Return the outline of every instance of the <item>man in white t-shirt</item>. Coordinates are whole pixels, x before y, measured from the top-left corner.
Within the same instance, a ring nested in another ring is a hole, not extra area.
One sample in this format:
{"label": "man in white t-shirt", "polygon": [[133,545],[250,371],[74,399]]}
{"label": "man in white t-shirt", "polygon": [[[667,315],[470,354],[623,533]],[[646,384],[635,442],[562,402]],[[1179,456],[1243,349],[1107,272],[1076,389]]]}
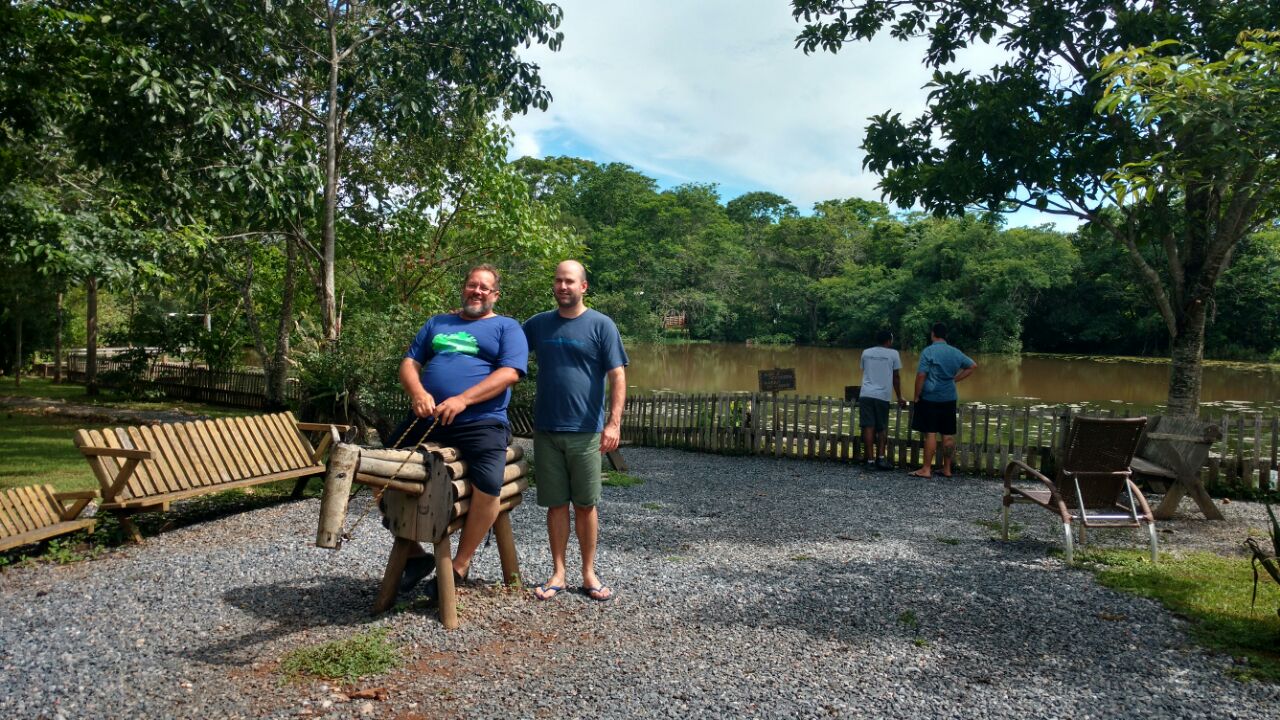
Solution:
{"label": "man in white t-shirt", "polygon": [[866,464],[868,469],[892,470],[895,466],[886,458],[887,440],[887,430],[891,386],[900,407],[905,407],[906,403],[902,396],[899,373],[902,366],[899,352],[892,348],[894,338],[892,332],[882,329],[876,336],[876,345],[863,351],[860,361],[862,380],[859,402],[859,415],[866,451]]}

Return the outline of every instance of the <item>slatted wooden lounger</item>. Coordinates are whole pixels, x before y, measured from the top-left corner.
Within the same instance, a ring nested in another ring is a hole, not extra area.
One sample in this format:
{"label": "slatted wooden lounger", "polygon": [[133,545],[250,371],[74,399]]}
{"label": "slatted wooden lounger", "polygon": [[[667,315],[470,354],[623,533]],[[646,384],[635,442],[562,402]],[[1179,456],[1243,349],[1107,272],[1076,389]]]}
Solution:
{"label": "slatted wooden lounger", "polygon": [[[324,474],[323,456],[344,426],[297,422],[290,412],[275,414],[166,424],[76,431],[75,442],[88,461],[102,488],[102,509],[120,514],[122,525],[135,542],[141,542],[141,535],[128,516],[139,512],[168,510],[173,502],[230,489],[296,478],[295,495],[299,494],[308,478]],[[303,432],[317,431],[326,433],[318,446],[313,447]]]}
{"label": "slatted wooden lounger", "polygon": [[90,500],[98,496],[96,491],[55,492],[51,485],[14,487],[0,492],[0,551],[6,550],[82,529],[92,530],[96,520],[77,517]]}

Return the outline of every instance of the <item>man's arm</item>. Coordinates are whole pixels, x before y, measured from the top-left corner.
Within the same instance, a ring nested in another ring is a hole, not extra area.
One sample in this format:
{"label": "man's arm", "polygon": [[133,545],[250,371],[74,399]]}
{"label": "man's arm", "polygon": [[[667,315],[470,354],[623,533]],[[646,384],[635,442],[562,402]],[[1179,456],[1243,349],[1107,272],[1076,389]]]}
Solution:
{"label": "man's arm", "polygon": [[892,381],[893,387],[898,403],[899,407],[905,407],[906,402],[902,394],[900,378],[900,373],[898,370],[894,370],[892,376]]}
{"label": "man's arm", "polygon": [[412,358],[406,357],[401,363],[399,371],[399,377],[401,384],[411,401],[411,408],[415,415],[420,418],[428,417],[434,414],[436,406],[434,397],[422,387],[421,378],[422,364]]}
{"label": "man's arm", "polygon": [[914,399],[917,403],[920,401],[923,388],[927,374],[923,372],[918,372],[916,378],[914,392]]}
{"label": "man's arm", "polygon": [[973,374],[977,368],[977,363],[975,363],[966,368],[962,369],[954,378],[954,382],[959,382]]}
{"label": "man's arm", "polygon": [[461,393],[447,399],[435,406],[435,413],[442,425],[449,425],[456,416],[472,404],[490,399],[500,394],[520,380],[520,374],[516,369],[509,367],[499,367],[482,380]]}
{"label": "man's arm", "polygon": [[601,453],[607,453],[616,450],[620,442],[620,427],[626,396],[625,366],[620,366],[610,370],[607,374],[610,390],[609,413],[601,438]]}

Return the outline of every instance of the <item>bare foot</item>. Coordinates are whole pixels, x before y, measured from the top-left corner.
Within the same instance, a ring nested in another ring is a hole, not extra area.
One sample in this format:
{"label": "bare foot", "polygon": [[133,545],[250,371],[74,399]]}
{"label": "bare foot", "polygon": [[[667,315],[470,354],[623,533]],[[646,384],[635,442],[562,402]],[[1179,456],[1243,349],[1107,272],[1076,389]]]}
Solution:
{"label": "bare foot", "polygon": [[924,478],[932,478],[932,471],[928,468],[922,468],[918,470],[907,474],[909,476]]}

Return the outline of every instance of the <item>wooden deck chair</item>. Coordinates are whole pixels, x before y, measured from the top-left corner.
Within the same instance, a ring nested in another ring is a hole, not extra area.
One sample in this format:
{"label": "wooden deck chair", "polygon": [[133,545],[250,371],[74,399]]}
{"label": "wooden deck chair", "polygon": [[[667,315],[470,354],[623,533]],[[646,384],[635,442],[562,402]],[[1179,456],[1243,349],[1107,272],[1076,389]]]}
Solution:
{"label": "wooden deck chair", "polygon": [[[1087,528],[1147,527],[1152,563],[1157,561],[1158,544],[1154,517],[1138,486],[1131,479],[1131,464],[1138,441],[1147,422],[1146,418],[1098,418],[1078,417],[1073,420],[1055,478],[1051,480],[1022,461],[1011,461],[1005,468],[1002,516],[1002,538],[1007,541],[1010,506],[1017,503],[1035,504],[1059,515],[1062,522],[1065,553],[1068,564],[1074,563],[1072,524],[1079,524],[1081,544],[1085,542]],[[1013,484],[1020,474],[1039,482],[1042,487],[1027,487]]]}

